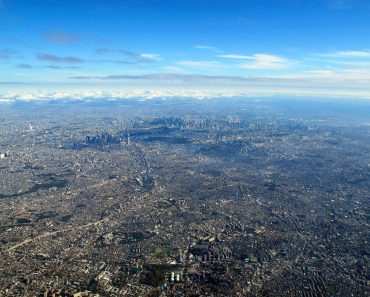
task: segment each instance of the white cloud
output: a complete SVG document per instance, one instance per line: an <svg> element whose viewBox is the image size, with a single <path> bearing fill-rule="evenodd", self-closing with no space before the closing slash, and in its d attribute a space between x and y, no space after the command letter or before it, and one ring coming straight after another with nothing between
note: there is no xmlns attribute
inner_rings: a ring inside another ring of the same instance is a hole
<svg viewBox="0 0 370 297"><path fill-rule="evenodd" d="M243 68L252 69L284 69L289 67L290 66L290 62L282 57L270 55L262 54L255 54L253 57L253 62L240 64L239 67Z"/></svg>
<svg viewBox="0 0 370 297"><path fill-rule="evenodd" d="M337 52L337 54L342 56L349 57L363 57L370 58L370 51L344 51L340 52Z"/></svg>
<svg viewBox="0 0 370 297"><path fill-rule="evenodd" d="M238 67L248 69L284 69L289 67L291 63L290 61L282 57L274 55L264 54L245 55L231 54L227 54L218 56L221 58L239 60L249 60L252 62L238 64Z"/></svg>
<svg viewBox="0 0 370 297"><path fill-rule="evenodd" d="M294 73L282 75L277 75L270 78L292 79L295 80L300 80L313 81L319 84L329 83L339 88L344 86L349 87L360 87L367 86L370 81L370 71L366 69L346 68L342 69L321 69L311 70L300 73Z"/></svg>
<svg viewBox="0 0 370 297"><path fill-rule="evenodd" d="M186 61L181 61L177 62L179 65L196 68L205 68L212 69L221 67L223 65L218 61L198 61L184 60Z"/></svg>
<svg viewBox="0 0 370 297"><path fill-rule="evenodd" d="M179 72L183 71L180 67L172 66L165 66L162 68L164 71L171 72Z"/></svg>
<svg viewBox="0 0 370 297"><path fill-rule="evenodd" d="M370 51L362 50L352 50L348 51L339 51L328 53L316 54L314 59L309 59L315 63L311 65L310 70L307 69L300 74L297 74L301 77L310 77L326 79L336 79L339 81L343 81L343 80L360 82L369 81L370 77Z"/></svg>
<svg viewBox="0 0 370 297"><path fill-rule="evenodd" d="M110 101L130 99L146 100L162 98L163 99L179 98L200 99L225 98L236 97L248 98L277 96L281 95L294 97L305 96L320 97L322 96L334 98L361 98L370 100L370 95L368 91L357 90L357 91L344 89L340 90L327 89L312 87L298 87L294 88L284 87L277 87L273 88L264 86L255 88L249 87L246 89L225 89L221 90L203 89L196 89L152 90L150 91L141 89L131 90L113 90L109 91L95 90L54 91L16 91L0 92L0 104L10 104L17 101L30 102L42 102L64 100L76 100L90 102L96 100L110 100Z"/></svg>
<svg viewBox="0 0 370 297"><path fill-rule="evenodd" d="M232 54L226 54L222 55L219 55L220 58L234 59L243 60L250 60L256 58L253 56L244 55Z"/></svg>
<svg viewBox="0 0 370 297"><path fill-rule="evenodd" d="M331 78L338 77L337 73L331 70L314 70L310 71L307 71L306 77L309 76L309 77L322 78Z"/></svg>
<svg viewBox="0 0 370 297"><path fill-rule="evenodd" d="M206 50L217 53L222 53L222 51L217 48L213 46L203 45L195 45L194 48L199 49Z"/></svg>
<svg viewBox="0 0 370 297"><path fill-rule="evenodd" d="M158 61L162 59L160 55L159 54L149 53L142 53L141 52L140 57L147 59L153 60L154 61Z"/></svg>
<svg viewBox="0 0 370 297"><path fill-rule="evenodd" d="M232 54L225 54L221 55L218 55L219 58L235 60L240 64L224 64L219 61L214 60L208 61L179 61L178 64L184 66L192 67L197 68L212 69L221 68L233 68L256 69L283 69L287 68L291 65L290 61L282 57L273 55L265 54L244 55ZM246 60L250 61L241 63L240 62Z"/></svg>
<svg viewBox="0 0 370 297"><path fill-rule="evenodd" d="M348 51L338 51L325 54L320 54L320 56L333 57L352 58L370 58L370 51L365 51L352 50Z"/></svg>

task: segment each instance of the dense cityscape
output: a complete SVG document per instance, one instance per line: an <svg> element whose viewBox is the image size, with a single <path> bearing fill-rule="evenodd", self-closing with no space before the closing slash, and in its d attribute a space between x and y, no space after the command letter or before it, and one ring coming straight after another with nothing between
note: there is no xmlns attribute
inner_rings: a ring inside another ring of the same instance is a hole
<svg viewBox="0 0 370 297"><path fill-rule="evenodd" d="M370 283L369 254L370 141L370 105L366 101L351 103L298 99L286 100L241 98L192 100L188 98L165 100L157 99L84 102L17 102L2 106L0 117L0 296L288 296L368 296Z"/></svg>

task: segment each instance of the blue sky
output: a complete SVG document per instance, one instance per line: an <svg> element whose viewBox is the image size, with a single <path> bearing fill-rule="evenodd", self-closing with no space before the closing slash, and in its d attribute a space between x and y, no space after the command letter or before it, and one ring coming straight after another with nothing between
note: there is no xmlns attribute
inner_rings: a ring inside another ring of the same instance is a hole
<svg viewBox="0 0 370 297"><path fill-rule="evenodd" d="M206 89L237 88L246 89L256 87L268 89L305 90L316 90L329 89L335 93L353 90L361 94L369 94L370 70L370 0L214 0L94 0L0 0L0 90L33 89L83 89L176 88L202 88Z"/></svg>

